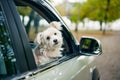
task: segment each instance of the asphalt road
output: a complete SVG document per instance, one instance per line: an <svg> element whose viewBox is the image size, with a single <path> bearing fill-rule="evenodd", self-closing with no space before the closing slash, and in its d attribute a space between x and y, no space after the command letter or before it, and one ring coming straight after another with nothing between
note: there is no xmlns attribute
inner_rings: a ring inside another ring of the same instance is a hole
<svg viewBox="0 0 120 80"><path fill-rule="evenodd" d="M120 80L120 32L116 32L116 33L110 36L104 37L101 39L101 41L103 49L103 53L102 55L97 57L95 62L96 62L98 68L101 76L101 80Z"/></svg>

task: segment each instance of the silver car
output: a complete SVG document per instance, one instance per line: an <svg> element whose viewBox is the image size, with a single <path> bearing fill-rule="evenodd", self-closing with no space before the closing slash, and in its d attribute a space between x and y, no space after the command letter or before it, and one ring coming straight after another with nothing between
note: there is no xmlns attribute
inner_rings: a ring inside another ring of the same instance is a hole
<svg viewBox="0 0 120 80"><path fill-rule="evenodd" d="M45 0L0 0L0 80L51 80L100 80L100 76L97 68L94 63L94 61L95 57L101 54L102 54L102 49L100 41L94 37L82 36L79 42L76 40L66 24L64 22L61 17L56 10L51 4L49 1ZM36 64L34 55L32 50L37 46L34 44L34 40L37 33L42 31L48 28L48 24L53 21L57 21L61 23L62 30L61 31L64 43L63 44L64 51L62 53L63 57L58 58L46 63L46 64L42 65L38 65Z"/></svg>

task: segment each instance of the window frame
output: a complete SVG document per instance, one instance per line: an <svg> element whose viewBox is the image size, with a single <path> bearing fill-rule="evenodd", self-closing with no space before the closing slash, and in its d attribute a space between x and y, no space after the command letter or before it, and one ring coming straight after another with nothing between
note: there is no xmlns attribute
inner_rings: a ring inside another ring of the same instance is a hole
<svg viewBox="0 0 120 80"><path fill-rule="evenodd" d="M67 30L65 23L64 23L57 13L57 11L56 13L53 7L49 5L49 3L45 1L45 2L42 3L42 0L40 4L39 2L39 5L33 1L28 1L28 2L25 0L20 0L22 1L16 0L15 0L18 4L21 3L22 3L23 6L26 6L23 4L26 4L35 10L40 14L42 14L42 17L46 19L49 23L53 21L58 21L62 22L62 26L63 30L62 32L64 35L63 34L64 38L67 38L64 40L72 39L67 42L71 43L68 45L72 47L69 47L72 49L70 49L72 54L66 57L65 55L65 57L60 59L61 60L55 61L58 62L54 65L59 64L76 56L78 52L77 53L78 46L76 46L76 42L72 35L69 31L70 30ZM45 65L39 67L40 69L44 67L48 67L46 66L52 63L49 63Z"/></svg>
<svg viewBox="0 0 120 80"><path fill-rule="evenodd" d="M18 67L20 74L25 72L30 71L32 70L35 73L42 70L40 68L42 68L45 66L42 66L38 69L37 68L35 63L34 56L33 56L31 47L30 47L28 38L23 25L20 19L19 13L18 12L14 3L14 1L15 1L17 0L12 1L14 0L0 0L3 7L2 8L5 14L6 20L8 24L8 29L10 34L10 38L13 44L13 47L17 62ZM72 49L74 54L60 59L61 60L56 61L57 63L51 66L54 66L70 59L76 56L76 50L79 48L76 46L76 42L72 35L66 27L65 23L62 20L52 8L53 7L48 4L50 3L44 2L46 4L42 4L41 2L41 9L40 8L40 5L35 4L33 5L32 1L27 1L30 3L27 3L35 8L34 6L38 6L39 7L35 9L39 12L39 8L41 11L42 8L45 11L44 14L46 13L50 13L50 14L46 16L48 16L50 20L48 20L49 22L54 21L60 21L64 24L62 26L64 30L63 33L65 37L66 35L66 38L70 38L72 40L70 41L71 49ZM24 1L24 2L28 2L26 1L28 0ZM33 70L35 69L37 69L37 70ZM21 59L22 57L22 61ZM19 3L19 0L18 1ZM53 16L50 16L51 15Z"/></svg>
<svg viewBox="0 0 120 80"><path fill-rule="evenodd" d="M39 4L34 2L35 1L30 0L32 1L23 0L19 1L20 0L14 0L18 3L22 3L25 2L23 3L28 5L35 10L40 14L41 14L42 17L46 19L49 23L53 21L58 21L62 23L62 27L63 29L62 33L64 34L63 37L64 35L66 39L71 39L71 41L69 41L71 45L70 44L72 51L73 49L73 53L77 51L75 50L79 50L78 49L77 47L79 46L76 47L76 43L77 45L78 43L70 31L65 23L58 14L60 14L55 10L57 9L54 9L51 5L50 7L50 3L47 1L46 0L44 1L41 0L41 4L40 2ZM35 6L37 7L34 7Z"/></svg>
<svg viewBox="0 0 120 80"><path fill-rule="evenodd" d="M35 69L36 67L35 61L34 60L34 56L33 56L31 47L29 43L28 37L24 27L22 23L18 12L16 8L16 4L15 6L14 2L12 2L9 0L8 1L9 5L11 9L12 15L14 19L16 26L17 29L21 40L21 44L22 44L25 57L27 64L28 69L29 71Z"/></svg>
<svg viewBox="0 0 120 80"><path fill-rule="evenodd" d="M11 42L13 49L16 60L17 67L18 73L19 75L19 73L23 73L27 71L32 70L36 68L36 65L34 65L34 68L29 66L28 67L28 62L26 58L24 47L24 46L21 39L22 39L19 32L18 25L20 25L20 22L17 26L16 22L17 23L18 20L19 22L19 17L13 16L15 17L11 17L14 15L18 15L15 11L15 6L13 0L0 0L0 4L3 12L3 16L4 15L7 26L6 27L8 30L11 41ZM22 35L25 35L24 31ZM24 40L24 41L28 42L25 40ZM11 12L12 11L14 12Z"/></svg>

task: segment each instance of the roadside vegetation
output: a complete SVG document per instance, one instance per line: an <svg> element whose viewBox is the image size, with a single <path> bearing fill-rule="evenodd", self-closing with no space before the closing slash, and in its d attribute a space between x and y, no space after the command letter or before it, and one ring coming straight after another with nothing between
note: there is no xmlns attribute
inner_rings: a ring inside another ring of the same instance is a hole
<svg viewBox="0 0 120 80"><path fill-rule="evenodd" d="M109 25L107 24L114 22L116 20L120 19L120 1L118 0L86 0L83 2L76 2L72 3L68 1L70 0L63 0L63 2L59 4L55 5L55 6L59 12L62 16L66 16L71 22L76 24L75 32L77 32L77 30L79 34L78 26L78 25L81 21L83 24L83 28L84 26L85 28L84 21L86 18L93 21L99 21L100 26L101 25L98 31L98 33L102 31L102 34L107 34L108 31L107 31L105 27ZM30 28L30 23L34 20L32 20L33 18L36 19L34 15L35 15L34 11L29 8L30 7L20 8L18 7L20 13L22 18L23 23L25 23L25 18L23 17L27 16L29 19L27 20L29 20L26 24L25 29L26 27L27 34L29 34L29 31L31 27ZM48 0L52 2L55 0ZM37 22L41 21L40 20L41 19L37 19L40 21L35 21ZM90 31L85 31L88 32ZM110 27L112 27L111 25ZM104 24L106 25L103 25Z"/></svg>

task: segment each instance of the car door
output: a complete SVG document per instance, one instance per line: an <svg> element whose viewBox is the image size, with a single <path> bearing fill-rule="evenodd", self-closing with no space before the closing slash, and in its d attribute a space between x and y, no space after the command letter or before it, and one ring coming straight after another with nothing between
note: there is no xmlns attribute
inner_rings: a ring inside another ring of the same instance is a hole
<svg viewBox="0 0 120 80"><path fill-rule="evenodd" d="M12 14L10 10L9 6L6 0L2 1L4 0L0 0L0 79L3 79L11 76L16 75L20 72L26 71L28 69L26 65L24 66L21 65L26 64L26 61L22 62L20 61L19 56L23 57L23 60L25 60L23 53L22 45L21 44L19 35L15 26L16 26L14 22L14 20L12 16ZM22 69L18 68L20 67L24 69ZM17 65L18 63L19 67Z"/></svg>
<svg viewBox="0 0 120 80"><path fill-rule="evenodd" d="M34 79L37 80L41 79L39 80L90 80L91 78L90 68L91 70L93 66L92 62L94 59L94 57L87 57L83 56L79 56L74 58L73 58L56 66L53 67L42 72L38 73L37 74L32 76L33 77L27 78L32 80Z"/></svg>
<svg viewBox="0 0 120 80"><path fill-rule="evenodd" d="M94 67L89 65L94 59L94 57L90 57L80 56L76 53L78 53L78 51L76 47L78 46L72 36L70 32L65 28L67 27L63 27L63 32L62 30L63 38L64 38L67 49L65 56L57 61L56 61L52 64L43 67L39 66L38 65L38 69L40 67L40 70L36 71L33 76L28 78L29 79L34 79L39 80L37 79L44 80L55 80L53 79L62 80L60 79L69 80L86 80L90 79L90 68ZM28 28L26 29L26 33L30 36L29 37L30 42L33 42L34 39L37 32L41 31L42 29L44 30L48 27L46 27L49 23L50 22L56 20L54 21L59 21L64 22L59 19L59 17L56 19L57 16L55 15L56 13L52 10L45 8L47 9L39 9L39 6L36 7L35 5L38 5L34 2L30 2L32 1L28 2L25 2L25 6L21 7L21 5L17 5L19 10L24 8L32 10L31 11L27 13L29 16L28 16L26 15L26 23L22 23L27 27L28 25L31 25L30 26L29 30ZM42 4L38 4L42 7L50 6L45 2L41 2L46 6L43 6ZM39 24L34 22L34 21L36 20L36 16L39 17L38 22L39 20ZM65 26L63 22L62 25L63 26ZM46 10L49 11L49 12L45 12ZM27 16L28 18L29 17L29 20L27 20ZM41 28L44 26L45 29ZM32 23L33 21L34 23L32 25ZM26 5L27 3L27 7ZM22 15L21 13L20 15ZM31 24L29 24L30 22ZM50 12L51 11L51 14ZM22 18L21 19L22 21ZM31 28L33 29L30 29Z"/></svg>
<svg viewBox="0 0 120 80"><path fill-rule="evenodd" d="M20 30L22 31L19 30L23 28L18 27L22 25L20 23L18 17L15 16L18 12L13 11L17 9L13 9L16 8L14 4L13 0L0 0L0 79L9 79L7 80L11 79L11 78L26 72L27 71L35 68L37 66L32 64L29 64L27 61L27 56L25 51L29 52L30 53L29 47L31 46L29 45L25 47L25 45L29 44L26 39L28 38L26 37L24 35L26 35L25 34L24 30ZM24 36L24 41L23 39L22 41L23 38L21 38ZM34 66L27 66L29 65L33 65ZM32 58L29 59L32 60ZM22 34L20 34L21 32ZM33 63L35 63L34 61ZM18 23L20 24L17 24ZM29 56L30 58L30 55Z"/></svg>
<svg viewBox="0 0 120 80"><path fill-rule="evenodd" d="M94 59L94 57L89 57L81 56L78 47L79 49L79 47L76 40L75 39L72 35L70 31L65 24L58 14L54 9L49 3L49 2L41 0L40 1L36 0L28 0L30 1L24 0L0 0L1 3L3 7L2 8L4 11L8 27L8 32L10 32L9 36L11 41L11 45L12 45L15 56L15 60L14 58L12 61L16 60L15 65L15 69L16 73L8 76L3 77L2 79L4 79L4 78L17 80L18 79L26 79L31 80L29 79L42 80L86 80L90 79L90 68L92 68L91 64ZM48 29L48 24L53 21L58 21L61 23L63 30L61 31L62 35L64 41L63 48L65 48L62 54L64 56L63 57L47 63L43 65L37 65L35 62L34 52L32 51L36 45L34 45L34 40L37 33L46 29L47 27ZM5 64L2 56L1 61L2 66L5 66ZM3 71L1 71L2 74L6 72L4 69ZM24 11L21 13L22 10L25 10L25 14ZM8 63L9 66L8 67L11 65L9 64Z"/></svg>

